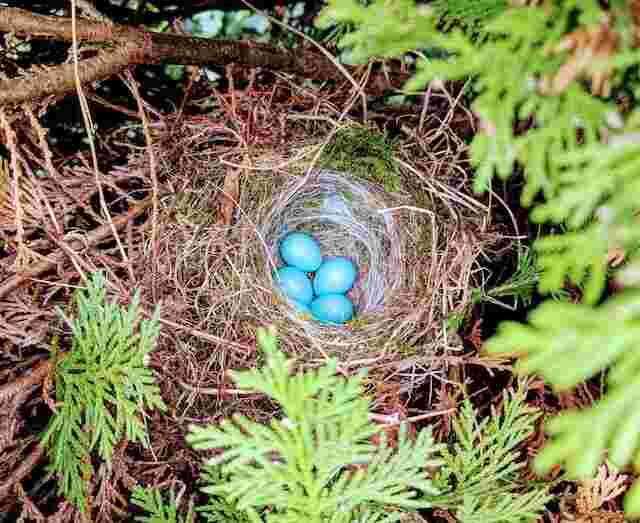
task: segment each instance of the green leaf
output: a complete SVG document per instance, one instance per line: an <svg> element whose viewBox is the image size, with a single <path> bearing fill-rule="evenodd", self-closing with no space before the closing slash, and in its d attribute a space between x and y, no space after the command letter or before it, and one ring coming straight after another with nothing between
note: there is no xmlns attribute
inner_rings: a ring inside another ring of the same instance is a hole
<svg viewBox="0 0 640 523"><path fill-rule="evenodd" d="M635 520L640 519L640 480L636 480L626 494L624 498L624 506L625 516L630 519Z"/></svg>

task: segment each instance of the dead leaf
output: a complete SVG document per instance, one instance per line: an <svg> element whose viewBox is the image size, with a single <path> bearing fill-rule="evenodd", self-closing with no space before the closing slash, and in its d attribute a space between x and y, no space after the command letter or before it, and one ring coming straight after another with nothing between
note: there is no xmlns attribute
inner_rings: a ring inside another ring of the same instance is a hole
<svg viewBox="0 0 640 523"><path fill-rule="evenodd" d="M592 479L586 479L579 482L577 493L573 495L565 494L560 501L560 511L563 517L562 522L607 523L625 523L623 511L610 510L606 505L622 494L628 487L628 477L608 468L604 463L599 468L596 477Z"/></svg>

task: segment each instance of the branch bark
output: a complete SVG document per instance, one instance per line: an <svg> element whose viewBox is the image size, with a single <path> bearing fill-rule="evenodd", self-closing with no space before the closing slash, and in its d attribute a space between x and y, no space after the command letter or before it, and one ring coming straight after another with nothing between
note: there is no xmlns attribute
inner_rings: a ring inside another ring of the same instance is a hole
<svg viewBox="0 0 640 523"><path fill-rule="evenodd" d="M75 86L74 63L69 63L40 69L21 78L0 81L0 105L29 102L48 95L60 95L73 90ZM108 78L122 70L132 63L141 63L139 47L132 43L127 43L108 52L101 52L95 57L83 60L78 63L79 75L81 82L85 83Z"/></svg>
<svg viewBox="0 0 640 523"><path fill-rule="evenodd" d="M81 61L80 79L83 83L103 79L117 73L129 64L140 64L177 63L193 65L227 65L232 63L251 68L259 67L302 75L307 78L324 79L335 78L338 74L336 67L326 56L306 48L296 52L263 42L214 40L173 34L149 32L128 26L77 19L77 38L82 41L105 42L114 43L113 48L100 52L96 57ZM24 78L13 79L0 82L0 105L31 101L48 94L61 94L74 88L73 64L52 67ZM70 18L39 15L18 8L0 8L0 32L10 32L70 41L72 37L72 24Z"/></svg>

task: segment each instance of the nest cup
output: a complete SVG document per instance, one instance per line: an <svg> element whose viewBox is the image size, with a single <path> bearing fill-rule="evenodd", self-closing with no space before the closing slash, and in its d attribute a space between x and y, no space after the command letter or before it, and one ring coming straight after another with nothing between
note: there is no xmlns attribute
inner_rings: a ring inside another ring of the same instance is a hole
<svg viewBox="0 0 640 523"><path fill-rule="evenodd" d="M303 176L289 176L269 201L263 203L254 217L258 232L267 255L260 269L276 302L258 312L259 316L280 325L281 336L286 339L289 334L303 335L311 344L329 353L342 349L394 343L406 335L409 327L408 322L397 319L398 302L404 300L404 307L412 305L406 301L412 293L410 288L415 279L409 275L406 236L418 227L417 221L398 220L396 207L404 203L402 196L389 194L379 187L344 173L328 170L312 170ZM346 325L334 326L323 324L298 311L281 296L275 269L284 264L279 255L279 243L289 232L301 231L311 234L320 244L323 257L344 256L352 260L358 268L358 276L353 288L348 294L354 304L357 317Z"/></svg>

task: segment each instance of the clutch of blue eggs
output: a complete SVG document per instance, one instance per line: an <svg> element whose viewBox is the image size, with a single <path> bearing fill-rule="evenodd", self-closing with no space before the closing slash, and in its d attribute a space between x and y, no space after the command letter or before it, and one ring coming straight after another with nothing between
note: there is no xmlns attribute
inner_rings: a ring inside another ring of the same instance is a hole
<svg viewBox="0 0 640 523"><path fill-rule="evenodd" d="M338 325L346 323L353 318L355 312L353 304L346 294L354 285L357 275L357 269L354 263L346 257L338 256L323 258L319 243L309 234L302 232L293 232L286 235L282 240L279 247L280 255L286 265L277 270L276 279L282 292L298 310L311 316L322 323ZM313 277L309 278L309 273L313 273Z"/></svg>

